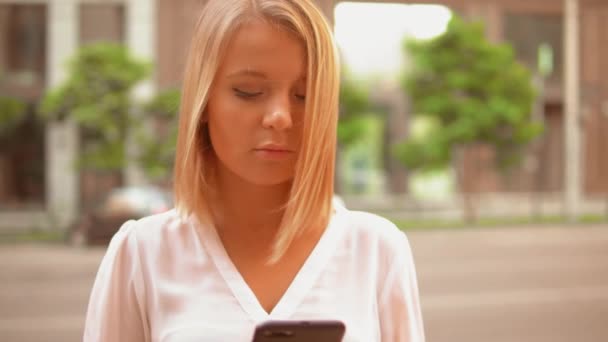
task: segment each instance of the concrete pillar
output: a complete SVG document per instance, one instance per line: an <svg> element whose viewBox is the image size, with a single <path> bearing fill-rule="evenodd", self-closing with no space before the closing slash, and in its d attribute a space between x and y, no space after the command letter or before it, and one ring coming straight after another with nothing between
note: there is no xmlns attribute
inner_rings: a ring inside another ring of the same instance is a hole
<svg viewBox="0 0 608 342"><path fill-rule="evenodd" d="M126 5L126 24L127 44L131 52L137 57L156 64L156 42L157 0L127 0ZM138 152L138 147L132 135L127 144L127 165L124 171L124 177L126 185L141 185L147 182L144 172L138 165L136 161L136 156ZM138 102L150 100L156 91L155 82L155 75L153 74L151 78L140 83L134 91L133 96L134 101ZM134 116L138 113L132 113Z"/></svg>
<svg viewBox="0 0 608 342"><path fill-rule="evenodd" d="M47 124L46 131L46 199L47 209L52 220L51 224L53 228L64 228L75 220L78 210L79 186L76 164L78 153L78 126L72 121L68 120L64 122ZM65 63L75 53L78 42L78 3L74 0L62 0L60 1L49 1L47 6L47 52L47 87L52 88L58 86L66 77Z"/></svg>
<svg viewBox="0 0 608 342"><path fill-rule="evenodd" d="M581 155L580 90L580 77L579 73L580 69L579 54L579 4L578 0L564 0L564 51L565 61L564 65L565 107L564 115L565 151L564 165L565 177L565 213L569 220L574 221L578 218L580 212L581 188L581 170L582 164Z"/></svg>

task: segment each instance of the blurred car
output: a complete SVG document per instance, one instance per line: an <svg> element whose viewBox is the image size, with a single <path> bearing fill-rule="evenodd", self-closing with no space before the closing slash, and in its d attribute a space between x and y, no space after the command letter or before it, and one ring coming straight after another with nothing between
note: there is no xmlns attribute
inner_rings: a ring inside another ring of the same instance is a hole
<svg viewBox="0 0 608 342"><path fill-rule="evenodd" d="M170 210L173 206L172 194L160 188L151 186L134 186L132 187L126 187L116 188L112 190L104 196L89 210L85 210L77 221L69 230L69 239L72 244L81 245L107 245L113 236L121 226L126 221L164 212Z"/></svg>

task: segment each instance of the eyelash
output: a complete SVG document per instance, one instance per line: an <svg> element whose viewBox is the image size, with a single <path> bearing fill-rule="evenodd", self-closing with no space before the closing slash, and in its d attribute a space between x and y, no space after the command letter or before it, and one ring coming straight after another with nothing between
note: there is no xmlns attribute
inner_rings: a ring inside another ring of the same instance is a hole
<svg viewBox="0 0 608 342"><path fill-rule="evenodd" d="M256 97L257 96L262 94L262 92L259 92L251 93L243 91L237 88L233 88L233 90L237 96L238 96L245 99L252 99Z"/></svg>
<svg viewBox="0 0 608 342"><path fill-rule="evenodd" d="M237 96L248 100L256 98L258 96L263 94L263 92L259 92L251 93L243 91L237 88L233 88L233 90ZM305 95L297 95L296 93L295 97L299 100L303 101L307 98L306 97Z"/></svg>

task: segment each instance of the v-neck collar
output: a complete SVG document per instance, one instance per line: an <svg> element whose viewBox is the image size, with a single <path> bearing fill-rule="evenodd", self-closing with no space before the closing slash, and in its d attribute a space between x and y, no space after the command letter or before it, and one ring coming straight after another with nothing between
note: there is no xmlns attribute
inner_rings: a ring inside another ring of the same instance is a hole
<svg viewBox="0 0 608 342"><path fill-rule="evenodd" d="M198 224L202 233L202 240L211 258L222 277L243 309L249 316L252 321L256 323L270 319L288 319L294 312L313 286L315 282L325 268L335 249L334 247L341 230L338 223L341 217L343 208L335 208L327 226L321 237L284 293L270 313L265 310L228 255L214 226L210 224Z"/></svg>

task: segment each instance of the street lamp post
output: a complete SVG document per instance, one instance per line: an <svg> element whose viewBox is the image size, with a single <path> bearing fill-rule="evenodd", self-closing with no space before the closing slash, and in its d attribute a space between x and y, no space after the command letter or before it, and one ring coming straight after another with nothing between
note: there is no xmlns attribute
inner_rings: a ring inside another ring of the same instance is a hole
<svg viewBox="0 0 608 342"><path fill-rule="evenodd" d="M564 175L565 211L567 218L571 221L575 221L580 213L581 187L581 164L580 99L579 70L580 66L579 59L579 0L564 0L564 51L565 58L564 69L565 101L564 124L565 142Z"/></svg>

